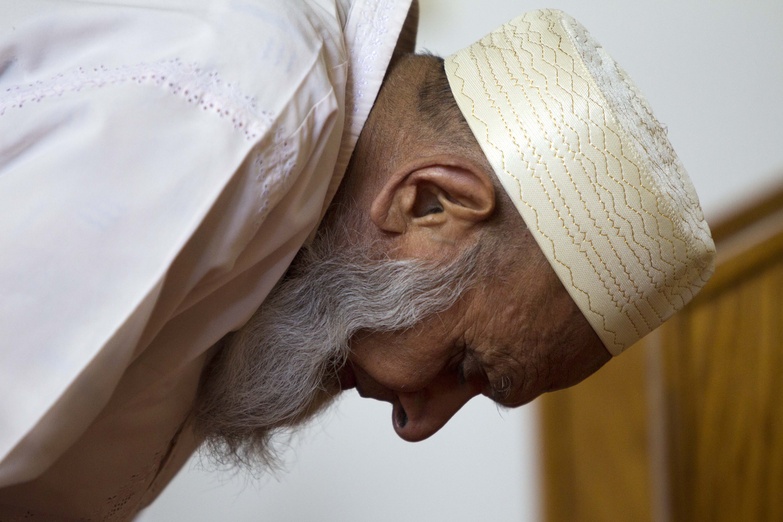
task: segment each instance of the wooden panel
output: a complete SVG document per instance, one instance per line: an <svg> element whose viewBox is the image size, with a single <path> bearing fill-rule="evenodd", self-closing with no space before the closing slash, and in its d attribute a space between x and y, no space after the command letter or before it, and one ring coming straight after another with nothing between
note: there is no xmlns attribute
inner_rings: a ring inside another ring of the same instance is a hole
<svg viewBox="0 0 783 522"><path fill-rule="evenodd" d="M718 252L716 275L695 300L671 321L579 386L542 398L542 411L545 519L551 522L641 520L686 522L715 521L783 521L783 187L762 200L712 226Z"/></svg>
<svg viewBox="0 0 783 522"><path fill-rule="evenodd" d="M572 388L545 395L541 399L542 423L545 436L543 457L545 497L544 501L545 521L635 521L644 522L652 520L650 475L648 457L647 391L645 385L646 352L644 345L636 345L619 358L612 360L595 376Z"/></svg>
<svg viewBox="0 0 783 522"><path fill-rule="evenodd" d="M768 269L770 264L774 264L783 259L783 187L780 192L769 199L780 204L780 208L770 208L768 202L761 202L758 207L740 213L736 222L732 219L713 227L713 236L716 243L717 253L716 272L707 285L691 304L690 308L697 307L703 302L718 298L725 291L743 283L746 278L753 278ZM737 230L734 225L738 222L743 224L743 228Z"/></svg>
<svg viewBox="0 0 783 522"><path fill-rule="evenodd" d="M726 285L721 292L678 315L665 331L666 405L670 454L670 485L673 519L677 521L783 521L783 260L749 277L744 277L735 285Z"/></svg>

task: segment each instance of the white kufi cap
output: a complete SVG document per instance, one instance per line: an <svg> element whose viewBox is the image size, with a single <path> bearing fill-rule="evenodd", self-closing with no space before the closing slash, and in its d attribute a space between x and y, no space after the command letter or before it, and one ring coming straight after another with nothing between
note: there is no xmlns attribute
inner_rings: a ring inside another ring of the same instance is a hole
<svg viewBox="0 0 783 522"><path fill-rule="evenodd" d="M487 158L562 283L610 352L616 355L667 320L693 298L713 272L714 245L691 181L670 145L663 128L627 75L576 20L557 10L539 10L513 20L472 45L445 59L445 68L454 97Z"/></svg>

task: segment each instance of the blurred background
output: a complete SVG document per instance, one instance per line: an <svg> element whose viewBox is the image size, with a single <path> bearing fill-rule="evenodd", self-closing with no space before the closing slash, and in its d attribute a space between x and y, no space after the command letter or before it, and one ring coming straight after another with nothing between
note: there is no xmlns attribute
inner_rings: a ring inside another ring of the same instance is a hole
<svg viewBox="0 0 783 522"><path fill-rule="evenodd" d="M501 411L484 398L471 401L442 431L427 441L411 445L396 438L391 425L391 409L387 404L362 400L351 391L322 419L289 442L283 470L258 477L212 471L197 455L154 504L137 519L143 522L180 520L389 522L403 520L415 522L491 520L495 522L544 520L543 469L552 457L542 458L543 436L553 431L541 431L541 401L513 411ZM783 84L783 3L779 0L595 0L590 2L553 0L546 5L516 0L421 0L419 47L444 56L465 46L514 16L539 7L558 7L580 20L626 70L647 97L659 120L668 125L669 137L692 178L711 224L780 187L783 182L783 104L780 100ZM668 509L653 509L653 520L679 518ZM632 520L609 515L604 520ZM668 501L653 494L652 502ZM641 369L642 378L654 370Z"/></svg>

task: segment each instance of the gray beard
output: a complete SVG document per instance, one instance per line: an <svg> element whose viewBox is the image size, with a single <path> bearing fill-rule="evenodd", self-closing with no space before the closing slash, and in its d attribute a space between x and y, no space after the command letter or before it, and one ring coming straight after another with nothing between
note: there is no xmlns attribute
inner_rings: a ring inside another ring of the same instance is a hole
<svg viewBox="0 0 783 522"><path fill-rule="evenodd" d="M254 467L257 462L267 466L276 465L273 436L290 432L330 404L340 391L338 373L349 357L351 338L359 332L388 332L408 329L428 316L445 311L475 282L479 252L478 245L446 264L437 265L411 260L374 259L370 248L361 244L346 245L328 234L320 234L313 243L300 251L287 273L248 322L239 330L226 338L204 375L196 405L196 430L206 441L210 456L221 464L236 464Z"/></svg>

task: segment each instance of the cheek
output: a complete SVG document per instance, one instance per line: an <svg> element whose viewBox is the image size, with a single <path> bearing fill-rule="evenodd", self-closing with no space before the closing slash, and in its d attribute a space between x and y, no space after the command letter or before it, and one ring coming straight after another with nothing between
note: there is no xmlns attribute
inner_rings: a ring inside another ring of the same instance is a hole
<svg viewBox="0 0 783 522"><path fill-rule="evenodd" d="M501 296L493 303L487 305L483 312L483 317L476 321L472 332L471 341L477 345L484 345L487 352L493 352L495 348L502 347L508 350L512 347L523 347L527 344L533 317L529 307L520 306L519 300L506 296Z"/></svg>

